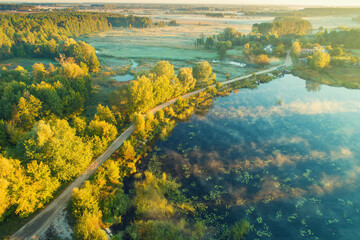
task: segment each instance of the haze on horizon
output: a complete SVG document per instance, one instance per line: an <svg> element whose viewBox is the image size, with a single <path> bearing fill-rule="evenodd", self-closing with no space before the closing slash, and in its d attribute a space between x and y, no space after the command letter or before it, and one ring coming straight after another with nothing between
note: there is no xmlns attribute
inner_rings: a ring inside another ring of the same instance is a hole
<svg viewBox="0 0 360 240"><path fill-rule="evenodd" d="M79 0L75 3L148 3L146 4L152 3L156 4L160 3L173 4L223 4L246 5L256 5L260 4L265 5L299 5L304 6L308 5L317 6L360 6L360 0L345 0L341 1L335 0L316 0L318 1L310 0L304 0L300 1L296 0L182 0L178 1L164 0ZM1 1L0 2L15 3L74 3L74 0L61 0L57 1L47 0L15 0Z"/></svg>

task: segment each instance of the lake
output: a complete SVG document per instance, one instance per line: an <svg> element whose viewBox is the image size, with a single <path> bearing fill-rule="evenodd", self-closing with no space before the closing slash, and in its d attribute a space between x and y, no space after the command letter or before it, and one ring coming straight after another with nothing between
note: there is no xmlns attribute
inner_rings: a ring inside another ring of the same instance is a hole
<svg viewBox="0 0 360 240"><path fill-rule="evenodd" d="M359 182L360 164L359 160L360 146L360 91L315 84L290 75L274 80L255 89L244 89L227 97L216 99L208 113L203 116L195 115L187 122L179 123L170 137L165 142L155 141L154 152L162 162L162 170L175 177L181 182L187 195L209 206L202 216L212 226L220 232L224 224L231 224L243 218L247 218L254 227L247 239L360 239L360 203Z"/></svg>

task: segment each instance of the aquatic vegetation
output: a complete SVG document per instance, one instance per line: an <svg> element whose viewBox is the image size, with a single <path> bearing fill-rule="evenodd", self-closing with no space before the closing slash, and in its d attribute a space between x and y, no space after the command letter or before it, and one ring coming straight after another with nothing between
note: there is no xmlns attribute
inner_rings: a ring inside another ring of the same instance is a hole
<svg viewBox="0 0 360 240"><path fill-rule="evenodd" d="M290 102L288 99L296 98L297 94L284 91L282 84L292 89L292 85L276 80L264 87L260 85L258 90L245 90L214 101L213 106L206 114L194 115L186 122L180 122L166 143L156 141L156 146L161 149L157 154L163 155L163 171L182 173L177 175L184 186L181 191L184 195L188 196L195 211L186 215L200 217L217 237L221 231L227 232L238 216L247 217L253 231L249 231L249 239L262 239L283 237L275 225L288 230L285 235L290 239L329 239L333 236L341 236L338 230L345 224L349 226L356 225L359 220L352 217L359 212L357 200L346 194L349 189L354 189L352 183L358 183L356 176L357 169L348 170L352 163L344 162L344 158L335 158L335 156L349 157L356 152L354 146L338 128L344 121L333 127L328 122L333 113L325 115L283 115L275 112L266 116L249 116L239 118L239 114L233 114L241 107L265 104L274 105L274 99L281 98L284 102L283 106ZM336 151L332 150L335 143L340 146ZM345 192L345 196L337 195L338 191ZM319 229L312 228L315 220ZM299 83L295 91L304 87ZM349 132L357 131L348 126ZM269 96L261 93L266 90ZM330 233L322 229L331 229ZM275 84L276 90L270 85ZM312 96L315 100L319 96ZM294 228L298 230L289 232Z"/></svg>
<svg viewBox="0 0 360 240"><path fill-rule="evenodd" d="M245 235L246 235L249 233L250 229L250 224L248 220L242 220L235 223L231 226L229 230L231 238L235 240L240 240L244 239Z"/></svg>
<svg viewBox="0 0 360 240"><path fill-rule="evenodd" d="M269 231L269 227L266 223L264 224L262 229L256 231L257 236L262 237L271 237L272 235L273 234Z"/></svg>
<svg viewBox="0 0 360 240"><path fill-rule="evenodd" d="M299 216L295 213L291 215L287 218L287 221L293 223L298 217Z"/></svg>

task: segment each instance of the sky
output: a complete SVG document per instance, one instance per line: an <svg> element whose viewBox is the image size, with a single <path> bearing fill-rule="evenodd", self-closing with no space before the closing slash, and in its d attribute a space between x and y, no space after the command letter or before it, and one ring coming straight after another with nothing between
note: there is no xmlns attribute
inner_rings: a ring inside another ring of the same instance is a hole
<svg viewBox="0 0 360 240"><path fill-rule="evenodd" d="M251 5L255 4L270 5L313 5L336 6L360 6L360 0L75 0L40 0L0 0L0 2L22 2L26 3L43 2L53 2L73 3L94 2L129 3L175 3L179 4L183 3L188 4L192 3L193 4L242 4Z"/></svg>

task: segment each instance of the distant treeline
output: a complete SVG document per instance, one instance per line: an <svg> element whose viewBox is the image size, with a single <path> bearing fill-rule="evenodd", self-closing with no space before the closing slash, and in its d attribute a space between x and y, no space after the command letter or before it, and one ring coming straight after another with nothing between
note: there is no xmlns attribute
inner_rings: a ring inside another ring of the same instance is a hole
<svg viewBox="0 0 360 240"><path fill-rule="evenodd" d="M35 11L36 7L32 5L18 4L0 4L0 11L9 11L18 10L22 11L30 9Z"/></svg>
<svg viewBox="0 0 360 240"><path fill-rule="evenodd" d="M337 46L342 45L346 48L355 48L359 49L360 47L360 29L350 29L352 30L336 31L332 31L328 33L326 30L324 33L321 32L316 35L316 38L319 43L323 45L328 45Z"/></svg>
<svg viewBox="0 0 360 240"><path fill-rule="evenodd" d="M148 28L153 26L153 22L151 18L147 17L127 16L116 14L112 14L107 17L107 18L110 24L114 27L129 27L144 28Z"/></svg>
<svg viewBox="0 0 360 240"><path fill-rule="evenodd" d="M334 16L353 15L358 15L360 12L360 8L305 8L305 9L297 11L298 12L304 14L304 16Z"/></svg>
<svg viewBox="0 0 360 240"><path fill-rule="evenodd" d="M208 17L215 17L224 18L225 16L225 14L223 13L206 13L205 15Z"/></svg>
<svg viewBox="0 0 360 240"><path fill-rule="evenodd" d="M257 24L252 25L252 31L257 33L264 34L276 34L280 36L289 35L304 35L312 32L312 26L310 22L306 20L302 19L298 17L276 17L273 22Z"/></svg>
<svg viewBox="0 0 360 240"><path fill-rule="evenodd" d="M358 15L360 12L360 8L305 8L300 10L282 11L264 11L249 11L245 12L246 17L247 16L295 16L301 17L322 16L339 16L354 15Z"/></svg>
<svg viewBox="0 0 360 240"><path fill-rule="evenodd" d="M68 11L54 12L27 14L4 14L0 15L0 60L15 57L30 57L37 58L41 57L52 58L57 57L61 54L72 52L74 55L66 56L78 59L79 50L67 51L72 47L66 43L73 45L74 41L66 41L70 37L77 37L81 35L95 32L109 30L112 26L119 27L134 27L143 28L150 27L154 25L151 18L145 17L125 16L120 14L88 13ZM171 24L176 25L176 22L170 22Z"/></svg>
<svg viewBox="0 0 360 240"><path fill-rule="evenodd" d="M61 47L65 51L71 47L66 45L60 46L61 42L65 42L71 36L76 36L97 31L103 31L109 29L107 18L99 14L89 13L61 12L57 13L49 13L19 14L4 14L0 15L0 59L5 59L13 57L47 57L51 58L58 57L59 53L63 53Z"/></svg>

